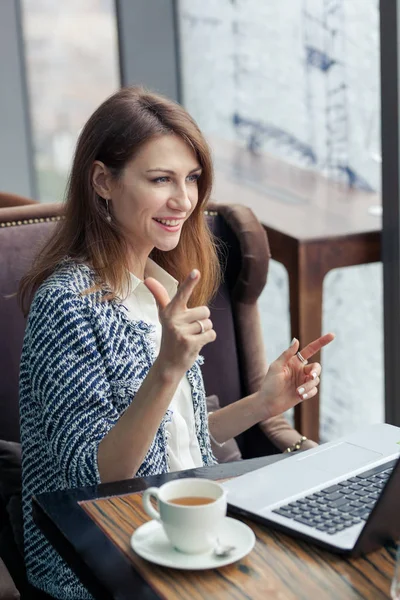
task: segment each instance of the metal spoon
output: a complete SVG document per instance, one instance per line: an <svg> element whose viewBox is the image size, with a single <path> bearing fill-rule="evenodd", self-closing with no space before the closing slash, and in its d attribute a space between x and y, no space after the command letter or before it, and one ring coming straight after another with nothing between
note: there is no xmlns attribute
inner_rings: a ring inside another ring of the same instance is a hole
<svg viewBox="0 0 400 600"><path fill-rule="evenodd" d="M236 549L236 547L232 545L225 545L221 544L218 538L216 540L216 546L214 549L214 553L216 557L222 558L226 557L232 552Z"/></svg>

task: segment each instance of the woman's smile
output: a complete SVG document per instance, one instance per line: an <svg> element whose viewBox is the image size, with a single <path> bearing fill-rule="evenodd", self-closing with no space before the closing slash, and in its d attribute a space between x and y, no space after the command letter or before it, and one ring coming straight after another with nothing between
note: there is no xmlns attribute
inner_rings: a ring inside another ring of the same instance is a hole
<svg viewBox="0 0 400 600"><path fill-rule="evenodd" d="M184 219L169 218L163 219L165 218L153 218L154 221L164 230L172 233L177 232L180 230L184 222Z"/></svg>

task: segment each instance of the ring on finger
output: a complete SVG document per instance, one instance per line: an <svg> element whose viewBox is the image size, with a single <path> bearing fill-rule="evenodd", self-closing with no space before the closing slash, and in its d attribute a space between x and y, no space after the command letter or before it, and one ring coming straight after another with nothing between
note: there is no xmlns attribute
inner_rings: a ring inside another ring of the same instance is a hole
<svg viewBox="0 0 400 600"><path fill-rule="evenodd" d="M296 354L296 355L300 361L301 362L305 365L309 364L308 363L308 362L302 355L299 351Z"/></svg>
<svg viewBox="0 0 400 600"><path fill-rule="evenodd" d="M202 321L200 320L196 320L196 321L200 326L201 330L200 328L199 334L203 334L205 332L205 328Z"/></svg>

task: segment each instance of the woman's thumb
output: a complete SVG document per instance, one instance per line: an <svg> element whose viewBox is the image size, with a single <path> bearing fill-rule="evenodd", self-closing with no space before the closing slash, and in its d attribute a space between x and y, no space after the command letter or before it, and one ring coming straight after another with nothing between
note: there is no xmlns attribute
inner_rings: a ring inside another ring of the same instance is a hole
<svg viewBox="0 0 400 600"><path fill-rule="evenodd" d="M157 303L159 309L163 309L170 303L170 299L167 291L163 285L158 281L151 277L149 277L144 280L144 283L149 290L153 295Z"/></svg>

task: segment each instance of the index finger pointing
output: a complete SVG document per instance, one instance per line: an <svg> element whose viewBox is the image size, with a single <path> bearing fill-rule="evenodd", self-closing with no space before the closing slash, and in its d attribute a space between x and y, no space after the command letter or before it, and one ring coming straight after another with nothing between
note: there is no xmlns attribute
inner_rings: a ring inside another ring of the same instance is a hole
<svg viewBox="0 0 400 600"><path fill-rule="evenodd" d="M182 308L186 308L191 295L200 278L200 273L197 269L193 269L184 281L179 287L178 290L171 303Z"/></svg>
<svg viewBox="0 0 400 600"><path fill-rule="evenodd" d="M324 335L310 343L303 349L300 352L304 359L308 360L310 358L324 347L334 340L335 336L332 332Z"/></svg>

